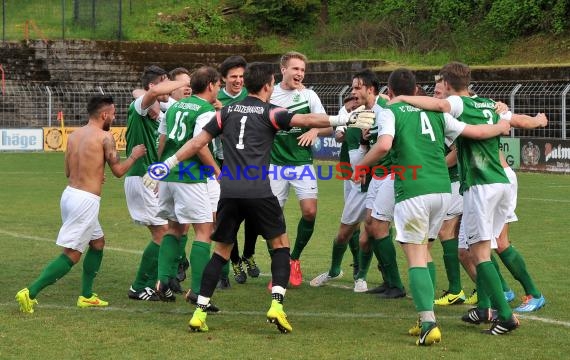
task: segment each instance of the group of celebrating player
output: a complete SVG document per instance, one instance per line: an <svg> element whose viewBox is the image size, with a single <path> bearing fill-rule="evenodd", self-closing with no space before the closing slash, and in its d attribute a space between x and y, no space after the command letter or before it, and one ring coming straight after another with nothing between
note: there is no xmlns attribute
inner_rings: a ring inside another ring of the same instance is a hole
<svg viewBox="0 0 570 360"><path fill-rule="evenodd" d="M266 318L282 332L293 331L282 306L287 286L299 286L303 281L299 257L313 234L317 210L317 177L297 177L293 175L314 170L311 146L317 136L334 135L343 142L340 160L355 168L421 165L414 179L364 175L344 183L344 206L339 230L333 242L330 269L309 282L316 287L343 276L340 264L349 244L353 255L354 292L374 293L383 298L403 298L406 293L399 273L391 223L408 262L409 289L419 318L408 334L418 337L416 345L430 345L441 341L441 332L436 321L433 305L476 304L461 320L471 323L491 322L488 334L499 335L512 331L520 324L507 302L514 297L498 271L490 250L495 248L501 260L526 291L524 302L515 311L538 311L546 302L529 275L521 254L509 243L506 223L516 220L516 177L500 154L498 137L513 127L531 128L547 125L546 117L512 114L505 105L469 93L470 71L466 65L454 62L444 66L437 79L436 98L419 96L414 74L405 68L393 71L388 80L388 96L379 94L380 82L371 70L362 70L352 76L352 91L338 115L328 117L316 93L303 85L307 57L297 52L288 52L280 59L282 81L276 85L271 63L247 63L242 56L231 56L220 65L220 72L206 65L190 73L181 67L168 73L156 65L147 67L141 77L143 89L134 93L136 99L129 107L127 127L127 161L119 162L113 138L106 132L114 118L114 103L107 97L93 97L88 105L90 123L69 138L65 169L70 183L61 199L63 224L57 243L64 248L63 254L47 266L38 279L15 295L22 312L33 313L38 292L66 274L85 252L82 293L76 304L81 307L108 306L92 289L93 280L101 263L104 239L97 217L104 163L108 163L116 176L127 175L124 183L129 213L135 222L147 226L151 234L127 297L145 301L173 301L190 267L191 285L184 298L197 306L188 326L193 331L207 332L206 313L220 311L210 300L216 288L228 289L230 263L237 283L260 274L254 258L256 240L259 234L266 240L271 258L271 304ZM225 169L276 167L274 173L292 175L281 179L258 177L224 179L204 178L200 172L203 165L212 167L218 176L222 162ZM444 250L444 262L450 286L441 298L435 299L435 268L429 250L438 234ZM282 212L291 187L295 188L301 211L295 243L291 252ZM374 254L385 282L369 290L366 278ZM461 285L459 270L460 262L476 284L476 292L467 300ZM103 154L87 172L87 150L74 144L82 141L91 143L91 151ZM237 233L242 222L246 222L243 256L239 256ZM186 248L190 223L196 234L187 259ZM185 159L194 165L182 169ZM211 257L211 240L216 244Z"/></svg>

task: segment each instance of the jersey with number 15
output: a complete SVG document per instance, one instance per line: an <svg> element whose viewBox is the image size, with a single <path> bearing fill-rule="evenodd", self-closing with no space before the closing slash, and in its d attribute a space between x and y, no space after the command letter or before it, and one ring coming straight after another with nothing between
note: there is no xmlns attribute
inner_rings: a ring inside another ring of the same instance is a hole
<svg viewBox="0 0 570 360"><path fill-rule="evenodd" d="M215 115L215 110L212 104L205 100L194 95L192 95L173 104L168 110L166 114L166 140L164 150L161 158L161 162L173 155L189 140L200 133L203 126ZM201 168L202 163L197 155L195 155L183 164L172 168L169 174L163 181L172 182L197 183L203 183L207 181ZM193 164L188 170L191 174L184 174L180 175L180 166L190 166L191 162Z"/></svg>

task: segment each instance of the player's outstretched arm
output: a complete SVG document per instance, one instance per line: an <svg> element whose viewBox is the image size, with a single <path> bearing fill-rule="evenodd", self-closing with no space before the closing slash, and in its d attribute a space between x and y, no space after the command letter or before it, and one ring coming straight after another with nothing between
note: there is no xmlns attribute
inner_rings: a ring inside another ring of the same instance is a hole
<svg viewBox="0 0 570 360"><path fill-rule="evenodd" d="M295 114L291 119L290 126L303 127L326 128L346 125L350 127L357 127L363 129L368 129L375 123L375 113L371 110L364 110L363 105L361 107L346 115L327 116L326 114Z"/></svg>
<svg viewBox="0 0 570 360"><path fill-rule="evenodd" d="M548 123L547 116L543 113L539 113L533 117L527 115L521 114L512 114L510 121L512 127L528 129L532 129L540 127L545 127Z"/></svg>
<svg viewBox="0 0 570 360"><path fill-rule="evenodd" d="M136 161L138 159L146 154L146 148L142 143L134 147L129 157L125 160L121 162L120 157L116 149L116 144L113 135L108 133L103 141L103 143L105 160L108 164L114 176L118 178L122 177L131 167Z"/></svg>
<svg viewBox="0 0 570 360"><path fill-rule="evenodd" d="M449 113L451 110L451 105L447 99L439 99L431 97L425 96L420 96L400 95L391 99L388 103L390 105L399 102L404 102L421 109L442 112Z"/></svg>
<svg viewBox="0 0 570 360"><path fill-rule="evenodd" d="M163 95L169 94L173 91L181 87L185 86L189 86L188 81L184 80L174 80L172 81L167 79L156 85L149 88L149 90L145 93L141 104L141 108L145 109L152 105L157 100L158 96Z"/></svg>
<svg viewBox="0 0 570 360"><path fill-rule="evenodd" d="M182 161L183 161L195 155L212 140L212 136L206 131L202 130L199 134L188 141L173 155L165 160L163 163L168 169L171 169ZM159 174L154 174L154 176L150 176L148 172L142 177L143 185L149 189L155 191L159 181L156 179ZM165 169L160 169L165 171Z"/></svg>
<svg viewBox="0 0 570 360"><path fill-rule="evenodd" d="M486 139L498 136L509 131L510 127L509 121L503 120L498 120L500 121L496 124L466 125L464 129L461 133L462 136L478 140Z"/></svg>

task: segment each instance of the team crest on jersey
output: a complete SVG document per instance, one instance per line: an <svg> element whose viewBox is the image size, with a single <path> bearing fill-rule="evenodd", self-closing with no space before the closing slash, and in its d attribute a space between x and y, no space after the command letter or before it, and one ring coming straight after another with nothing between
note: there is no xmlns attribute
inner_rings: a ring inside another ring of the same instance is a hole
<svg viewBox="0 0 570 360"><path fill-rule="evenodd" d="M301 99L301 97L299 93L297 93L292 96L292 101L295 102L299 102Z"/></svg>
<svg viewBox="0 0 570 360"><path fill-rule="evenodd" d="M527 165L537 165L540 158L540 150L538 146L529 141L527 144L522 147L522 159L524 164Z"/></svg>

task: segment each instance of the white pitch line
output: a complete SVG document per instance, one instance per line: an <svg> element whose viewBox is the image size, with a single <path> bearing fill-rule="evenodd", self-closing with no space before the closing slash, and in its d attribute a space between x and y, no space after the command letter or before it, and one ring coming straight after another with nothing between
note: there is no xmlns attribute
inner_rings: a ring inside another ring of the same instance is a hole
<svg viewBox="0 0 570 360"><path fill-rule="evenodd" d="M554 202L569 203L570 201L570 200L566 199L555 199L537 198L523 197L519 197L519 199L524 200L536 201L547 202Z"/></svg>
<svg viewBox="0 0 570 360"><path fill-rule="evenodd" d="M0 234L6 235L14 238L39 241L55 243L56 239L40 237L30 235L26 235L7 231L0 228ZM105 246L105 250L115 251L139 255L143 252L139 250L134 250Z"/></svg>
<svg viewBox="0 0 570 360"><path fill-rule="evenodd" d="M356 314L352 313L348 314L344 313L322 313L300 312L288 312L290 315L304 317L317 317L340 318L356 317L357 318L390 318L390 316L382 313L372 313ZM533 315L517 314L519 318L567 327L570 327L570 322L553 319L538 317ZM7 235L16 238L47 242L56 242L52 239L15 233L0 229L0 234ZM148 309L134 309L116 308L112 307L101 308L96 310L125 312L129 313L148 312ZM264 315L264 313L249 311L222 311L223 314L243 316L244 315ZM105 249L113 251L135 254L140 255L143 251L132 250L120 248L105 247ZM40 306L45 308L70 310L71 309L76 309L75 307L45 304ZM349 286L340 284L327 284L327 286L345 289L353 289ZM174 309L169 312L174 314L179 313L190 314L191 311L187 312ZM13 303L0 303L0 306L17 306ZM451 319L456 317L440 315L438 318ZM269 278L269 274L262 273L261 276Z"/></svg>
<svg viewBox="0 0 570 360"><path fill-rule="evenodd" d="M346 313L287 311L288 316L316 318L323 318L352 319L357 318L364 319L393 318L392 314L387 314L378 312L374 313ZM108 306L103 308L94 308L93 311L114 312L119 312L132 314L139 313L146 313L150 312L149 308L129 308ZM557 325L570 328L570 322L538 317L539 316L517 314L518 318L534 321ZM224 315L235 316L258 316L263 317L267 313L256 311L242 311L222 310L219 314L210 314L215 317ZM158 312L162 314L183 315L192 315L193 308L182 309L178 308L166 310L161 307ZM76 311L78 308L74 306L70 306L50 304L42 304L35 307L40 312L42 308L71 311ZM438 315L437 318L449 320L458 318L458 316L450 315ZM0 303L0 307L12 307L17 308L17 304L15 303ZM79 309L81 311L87 311L83 309Z"/></svg>

